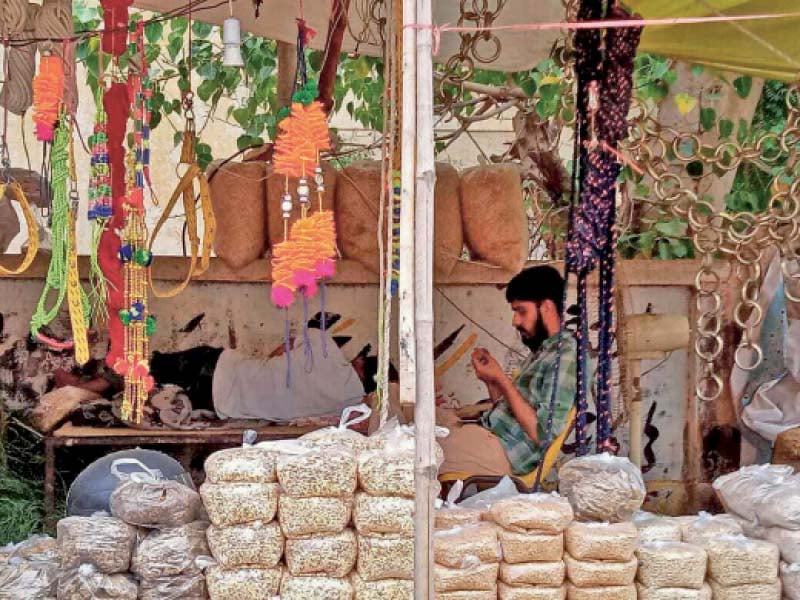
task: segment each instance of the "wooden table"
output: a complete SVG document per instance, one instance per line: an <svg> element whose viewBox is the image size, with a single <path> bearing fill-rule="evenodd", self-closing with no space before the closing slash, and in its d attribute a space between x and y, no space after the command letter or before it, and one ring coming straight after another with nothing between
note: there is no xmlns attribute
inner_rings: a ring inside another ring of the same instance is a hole
<svg viewBox="0 0 800 600"><path fill-rule="evenodd" d="M110 428L77 426L66 424L44 438L45 466L44 489L44 507L45 527L49 532L54 529L56 462L56 453L59 448L85 446L106 446L117 448L170 445L192 447L205 445L226 446L233 447L241 444L243 432L247 429L256 429L259 441L287 439L292 439L319 428L321 426L287 426L267 425L254 428L208 429L187 431L166 429L148 430L129 428Z"/></svg>

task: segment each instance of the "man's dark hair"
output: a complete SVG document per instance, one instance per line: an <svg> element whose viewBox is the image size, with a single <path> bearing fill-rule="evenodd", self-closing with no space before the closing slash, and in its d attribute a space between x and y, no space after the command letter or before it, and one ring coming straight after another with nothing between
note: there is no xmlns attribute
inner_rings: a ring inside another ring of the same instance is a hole
<svg viewBox="0 0 800 600"><path fill-rule="evenodd" d="M563 308L564 280L559 271L549 265L542 265L524 269L510 280L506 288L506 300L510 303L516 301L526 301L540 303L545 300L552 300L561 315Z"/></svg>

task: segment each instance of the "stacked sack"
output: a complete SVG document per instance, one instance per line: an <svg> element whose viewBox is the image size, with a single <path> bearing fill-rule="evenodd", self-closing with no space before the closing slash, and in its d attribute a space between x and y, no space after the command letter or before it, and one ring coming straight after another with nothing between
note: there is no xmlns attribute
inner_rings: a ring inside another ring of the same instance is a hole
<svg viewBox="0 0 800 600"><path fill-rule="evenodd" d="M130 569L139 582L138 596L139 600L203 600L208 598L202 568L209 552L204 539L208 524L200 496L195 490L177 481L162 479L159 474L140 462L132 459L121 459L112 463L112 472L121 480L109 498L111 514L129 526L138 528L137 538L138 542L130 559ZM101 594L81 595L83 589L92 589L102 577L87 566L73 577L70 584L75 591L68 597L77 599L103 597ZM114 583L120 591L115 595L108 591L105 596L127 598L123 580ZM133 472L122 471L123 464L133 466ZM60 598L67 578L62 577L59 593Z"/></svg>
<svg viewBox="0 0 800 600"><path fill-rule="evenodd" d="M779 552L776 545L765 541L750 539L742 535L721 535L704 540L704 548L708 555L708 577L714 600L781 600L781 584L779 578Z"/></svg>
<svg viewBox="0 0 800 600"><path fill-rule="evenodd" d="M56 540L46 535L36 535L18 544L13 544L0 548L0 600L26 600L55 599L56 593L59 564L58 550Z"/></svg>
<svg viewBox="0 0 800 600"><path fill-rule="evenodd" d="M638 544L638 532L636 526L629 522L615 523L585 523L575 522L566 529L565 536L565 559L568 581L568 599L573 600L636 600L636 589L634 583L638 565L635 554Z"/></svg>
<svg viewBox="0 0 800 600"><path fill-rule="evenodd" d="M711 588L705 583L707 559L706 551L697 545L676 541L650 541L641 543L635 554L638 560L637 587L639 600L711 600Z"/></svg>
<svg viewBox="0 0 800 600"><path fill-rule="evenodd" d="M665 542L673 541L678 542L682 541L682 530L680 521L676 518L672 517L659 515L644 511L637 511L632 518L632 522L636 526L640 545L645 543L658 541Z"/></svg>
<svg viewBox="0 0 800 600"><path fill-rule="evenodd" d="M284 537L278 523L275 519L278 507L278 486L276 472L276 457L274 453L257 447L243 447L224 450L210 455L205 464L206 482L200 487L200 493L211 523L206 532L208 547L216 563L206 570L206 583L211 600L232 599L253 600L278 594L283 570L279 565L284 549Z"/></svg>
<svg viewBox="0 0 800 600"><path fill-rule="evenodd" d="M566 597L565 566L563 559L564 543L564 531L573 520L573 511L565 499L555 494L514 495L491 504L488 516L498 527L498 537L502 554L502 562L499 569L498 598L502 600L562 600Z"/></svg>
<svg viewBox="0 0 800 600"><path fill-rule="evenodd" d="M501 554L498 539L497 529L491 522L465 525L436 531L434 535L434 584L437 600L449 600L466 596L475 600L492 600L498 597L498 577ZM561 576L563 580L563 564Z"/></svg>
<svg viewBox="0 0 800 600"><path fill-rule="evenodd" d="M72 516L59 521L57 525L57 537L61 571L58 582L57 597L61 600L81 600L104 597L122 600L136 600L138 596L138 586L128 573L138 533L134 527L115 517L103 516L84 517Z"/></svg>
<svg viewBox="0 0 800 600"><path fill-rule="evenodd" d="M772 542L778 546L782 563L781 570L784 597L790 600L800 600L800 582L796 575L800 570L800 476L794 474L791 465L748 465L738 471L718 478L712 485L726 510L737 519L748 537Z"/></svg>

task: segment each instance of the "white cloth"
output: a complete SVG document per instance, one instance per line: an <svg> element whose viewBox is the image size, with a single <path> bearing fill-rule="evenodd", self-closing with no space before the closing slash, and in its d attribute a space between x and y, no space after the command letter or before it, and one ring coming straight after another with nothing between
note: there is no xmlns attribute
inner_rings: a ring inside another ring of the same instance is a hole
<svg viewBox="0 0 800 600"><path fill-rule="evenodd" d="M339 414L344 408L361 402L364 395L364 388L356 372L332 339L327 340L327 353L323 352L321 330L313 329L309 332L311 358L307 361L306 350L301 342L290 352L291 362L291 385L287 388L287 364L285 355L270 360L254 359L230 350L224 350L218 361L213 378L213 399L215 409L220 418L255 419L283 422L301 418Z"/></svg>

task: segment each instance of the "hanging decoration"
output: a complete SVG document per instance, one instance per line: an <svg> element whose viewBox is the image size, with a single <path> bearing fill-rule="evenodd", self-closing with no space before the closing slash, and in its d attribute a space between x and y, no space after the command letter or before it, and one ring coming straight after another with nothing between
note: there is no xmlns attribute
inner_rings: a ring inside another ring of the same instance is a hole
<svg viewBox="0 0 800 600"><path fill-rule="evenodd" d="M298 20L297 70L300 89L293 94L291 109L279 124L279 134L275 143L273 162L274 172L285 177L285 192L282 199L281 208L284 221L284 240L276 245L273 251L271 300L276 306L286 311L286 355L288 363L290 349L288 308L294 303L296 292L302 295L304 315L308 314L308 299L314 297L321 288L322 299L322 330L323 350L325 341L325 308L324 304L325 280L334 276L337 251L335 223L332 212L322 208L325 189L323 171L320 162L320 153L330 149L330 135L327 122L327 115L321 103L317 100L318 92L316 84L307 80L307 69L305 59L305 47L313 33L301 16ZM290 188L290 178L298 178L296 192L301 216L289 229L294 203ZM318 211L309 214L312 207L310 181L312 177L318 201ZM307 364L313 359L310 354L310 344L305 343ZM307 318L304 318L304 335L307 339ZM287 364L287 386L291 367Z"/></svg>
<svg viewBox="0 0 800 600"><path fill-rule="evenodd" d="M34 112L33 117L37 139L42 142L53 142L54 133L63 99L65 76L64 66L61 58L53 54L44 54L41 58L38 72L33 81L34 103Z"/></svg>
<svg viewBox="0 0 800 600"><path fill-rule="evenodd" d="M598 29L579 30L576 34L578 89L578 149L580 176L578 203L571 210L571 223L566 245L566 272L576 274L579 314L578 340L576 441L581 455L587 451L586 416L588 409L588 274L599 267L599 321L596 400L597 410L597 452L616 450L612 435L611 387L616 236L616 182L621 169L616 148L627 133L627 116L631 103L633 61L641 34L641 28L613 28L606 31ZM580 20L597 20L605 17L618 20L631 18L623 9L614 6L604 16L602 0L583 0L579 14Z"/></svg>

